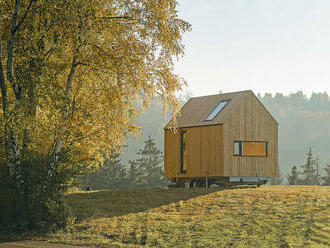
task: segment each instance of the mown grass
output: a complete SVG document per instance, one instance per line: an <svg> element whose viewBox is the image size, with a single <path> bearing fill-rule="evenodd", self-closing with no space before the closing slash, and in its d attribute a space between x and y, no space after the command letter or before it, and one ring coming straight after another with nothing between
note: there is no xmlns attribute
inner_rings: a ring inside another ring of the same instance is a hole
<svg viewBox="0 0 330 248"><path fill-rule="evenodd" d="M296 186L263 186L259 188L205 189L164 189L121 191L103 191L79 193L69 195L67 199L76 217L76 222L66 229L53 234L48 237L48 241L70 244L91 245L97 247L284 247L330 247L330 187Z"/></svg>

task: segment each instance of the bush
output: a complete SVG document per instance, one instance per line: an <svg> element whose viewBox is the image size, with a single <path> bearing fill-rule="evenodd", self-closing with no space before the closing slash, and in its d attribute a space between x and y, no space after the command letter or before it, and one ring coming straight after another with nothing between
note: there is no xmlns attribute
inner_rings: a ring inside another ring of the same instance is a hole
<svg viewBox="0 0 330 248"><path fill-rule="evenodd" d="M4 164L0 164L0 219L1 231L8 230L16 232L23 232L29 230L47 231L65 227L70 219L70 210L66 205L64 199L64 195L68 188L73 186L76 178L81 175L81 168L86 165L82 163L70 164L71 158L75 153L72 151L65 151L60 155L61 160L57 164L54 174L46 188L45 183L48 171L48 167L45 165L49 158L36 153L31 152L25 153L21 163L22 173L23 187L20 192L13 190L15 189L6 176L6 168Z"/></svg>

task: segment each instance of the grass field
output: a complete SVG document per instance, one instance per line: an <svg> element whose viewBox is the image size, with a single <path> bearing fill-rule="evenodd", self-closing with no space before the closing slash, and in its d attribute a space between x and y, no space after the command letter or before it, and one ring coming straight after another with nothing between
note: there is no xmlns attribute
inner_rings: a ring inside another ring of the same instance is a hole
<svg viewBox="0 0 330 248"><path fill-rule="evenodd" d="M330 247L330 187L296 186L263 186L259 188L247 188L189 189L163 189L120 191L98 191L70 194L67 199L76 217L75 223L65 230L52 234L47 238L50 242L80 245L91 245L97 247L303 247Z"/></svg>

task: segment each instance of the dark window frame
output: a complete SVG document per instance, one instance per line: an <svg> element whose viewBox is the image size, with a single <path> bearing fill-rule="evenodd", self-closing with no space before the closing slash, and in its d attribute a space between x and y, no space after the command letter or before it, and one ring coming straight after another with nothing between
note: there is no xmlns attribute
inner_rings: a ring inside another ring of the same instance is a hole
<svg viewBox="0 0 330 248"><path fill-rule="evenodd" d="M239 155L232 154L234 155L232 156L247 157L268 157L268 142L266 141L260 141L244 140L234 140L233 146L235 146L235 143L239 143ZM245 142L249 142L260 143L265 143L266 145L266 155L261 156L257 155L243 155L243 148L242 144Z"/></svg>
<svg viewBox="0 0 330 248"><path fill-rule="evenodd" d="M212 110L204 119L204 121L213 121L218 115L227 105L231 99L227 99L225 100L221 100ZM222 102L226 102L226 103L218 112L212 119L208 119L208 118Z"/></svg>
<svg viewBox="0 0 330 248"><path fill-rule="evenodd" d="M180 160L181 158L180 165L180 173L185 174L186 172L187 171L183 169L184 165L184 152L186 148L186 145L184 141L184 135L186 134L186 130L181 130L180 133Z"/></svg>
<svg viewBox="0 0 330 248"><path fill-rule="evenodd" d="M242 141L234 141L234 156L242 156ZM239 154L235 154L235 143L238 143L239 145Z"/></svg>

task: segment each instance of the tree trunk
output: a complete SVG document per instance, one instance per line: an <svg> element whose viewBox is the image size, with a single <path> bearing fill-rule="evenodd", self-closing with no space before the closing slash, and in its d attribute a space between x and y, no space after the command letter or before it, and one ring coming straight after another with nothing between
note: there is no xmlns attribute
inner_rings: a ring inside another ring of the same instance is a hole
<svg viewBox="0 0 330 248"><path fill-rule="evenodd" d="M4 68L2 62L3 59L2 54L2 45L0 41L0 83L2 98L2 108L4 116L5 121L6 120L7 114L7 107L8 103L7 94L7 90L5 78ZM7 175L9 179L14 175L11 160L11 154L9 146L8 137L8 126L7 122L5 122L4 133L5 148L6 156L7 163L6 164L6 169Z"/></svg>
<svg viewBox="0 0 330 248"><path fill-rule="evenodd" d="M72 62L70 72L67 79L66 88L65 105L62 113L63 119L66 122L69 117L70 107L72 95L72 87L76 70L77 64L78 49L75 49L75 51ZM53 154L53 158L51 162L48 167L48 169L43 188L43 193L45 193L50 185L51 185L51 181L57 166L58 159L63 145L62 139L58 138L55 143L55 146Z"/></svg>
<svg viewBox="0 0 330 248"><path fill-rule="evenodd" d="M5 122L5 142L7 165L7 174L9 179L10 187L14 202L15 216L17 220L23 220L26 214L25 211L24 181L22 173L20 151L18 143L17 137L11 123ZM18 14L20 6L20 0L15 0L14 10L12 17L11 31L7 45L7 80L11 85L15 94L15 98L18 102L21 98L22 91L20 86L17 84L15 76L13 67L14 61L14 50L16 38L16 33L18 29L17 23L18 21ZM0 77L2 94L3 106L3 111L6 122L8 118L7 114L8 112L8 103L6 81L4 77L4 68L2 62L2 45L1 47L1 51Z"/></svg>

